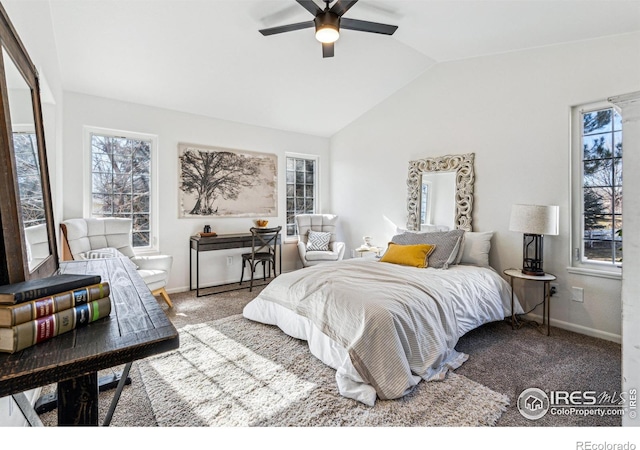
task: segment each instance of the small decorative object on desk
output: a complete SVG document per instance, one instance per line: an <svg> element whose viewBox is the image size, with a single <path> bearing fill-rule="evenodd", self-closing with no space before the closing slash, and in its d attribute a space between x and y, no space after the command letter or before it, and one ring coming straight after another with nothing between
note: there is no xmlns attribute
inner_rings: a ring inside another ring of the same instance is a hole
<svg viewBox="0 0 640 450"><path fill-rule="evenodd" d="M211 233L211 229L210 225L205 225L204 228L204 233Z"/></svg>
<svg viewBox="0 0 640 450"><path fill-rule="evenodd" d="M372 239L370 236L365 236L363 237L364 245L361 247L367 247L365 248L371 247L371 243Z"/></svg>
<svg viewBox="0 0 640 450"><path fill-rule="evenodd" d="M199 232L195 234L197 235L195 236L200 237L212 237L217 236L217 233L215 232Z"/></svg>
<svg viewBox="0 0 640 450"><path fill-rule="evenodd" d="M257 226L262 228L267 226L268 224L268 220L263 219L259 219L255 221Z"/></svg>

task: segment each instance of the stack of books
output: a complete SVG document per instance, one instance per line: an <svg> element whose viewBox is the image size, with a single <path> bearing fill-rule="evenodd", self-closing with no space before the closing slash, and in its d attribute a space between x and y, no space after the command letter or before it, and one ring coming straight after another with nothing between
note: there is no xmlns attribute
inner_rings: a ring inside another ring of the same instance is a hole
<svg viewBox="0 0 640 450"><path fill-rule="evenodd" d="M60 274L49 277L12 284L0 286L0 352L13 353L108 316L111 312L110 287L108 282L102 282L99 275Z"/></svg>

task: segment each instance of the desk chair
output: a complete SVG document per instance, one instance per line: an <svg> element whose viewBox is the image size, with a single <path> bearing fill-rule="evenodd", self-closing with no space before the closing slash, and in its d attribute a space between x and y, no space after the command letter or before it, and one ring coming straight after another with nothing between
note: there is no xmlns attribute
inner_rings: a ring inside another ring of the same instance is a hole
<svg viewBox="0 0 640 450"><path fill-rule="evenodd" d="M251 270L250 289L250 293L252 290L255 270L258 264L262 263L263 269L263 280L266 281L267 267L270 278L273 269L273 275L275 278L276 272L275 268L276 262L276 249L280 232L281 232L282 226L270 228L262 228L252 227L250 230L252 234L252 249L251 253L246 253L242 254L243 263L240 284L242 284L246 265L248 264Z"/></svg>

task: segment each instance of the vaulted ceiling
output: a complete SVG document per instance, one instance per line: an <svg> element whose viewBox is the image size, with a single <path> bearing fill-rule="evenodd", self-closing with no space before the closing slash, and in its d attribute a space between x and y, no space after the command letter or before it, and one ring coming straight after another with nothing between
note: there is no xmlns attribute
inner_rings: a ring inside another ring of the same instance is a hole
<svg viewBox="0 0 640 450"><path fill-rule="evenodd" d="M260 35L259 29L310 20L314 18L294 0L49 0L64 90L117 99L256 125L329 137L437 63L639 31L640 27L640 1L530 0L490 1L360 0L344 17L399 25L393 37L344 29L335 45L335 58L322 58L321 45L315 39L312 28L267 37Z"/></svg>

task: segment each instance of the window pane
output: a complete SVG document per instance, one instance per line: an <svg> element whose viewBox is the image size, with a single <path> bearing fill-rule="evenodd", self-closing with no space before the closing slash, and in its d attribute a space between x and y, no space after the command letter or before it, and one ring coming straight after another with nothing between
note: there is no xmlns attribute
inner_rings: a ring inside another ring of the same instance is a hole
<svg viewBox="0 0 640 450"><path fill-rule="evenodd" d="M286 160L286 170L291 170L291 171L295 169L295 162L294 158L287 157Z"/></svg>
<svg viewBox="0 0 640 450"><path fill-rule="evenodd" d="M298 184L304 184L305 178L305 173L303 172L296 172L295 181Z"/></svg>
<svg viewBox="0 0 640 450"><path fill-rule="evenodd" d="M314 196L314 186L312 185L306 185L305 188L305 196L308 197L313 198Z"/></svg>
<svg viewBox="0 0 640 450"><path fill-rule="evenodd" d="M612 109L606 109L583 114L583 126L584 134L599 133L597 132L611 131L612 127Z"/></svg>
<svg viewBox="0 0 640 450"><path fill-rule="evenodd" d="M591 136L584 136L584 159L587 160L599 159L612 157L612 134L598 134Z"/></svg>
<svg viewBox="0 0 640 450"><path fill-rule="evenodd" d="M149 228L150 223L148 215L134 215L133 218L133 230L136 231L148 231L150 227Z"/></svg>
<svg viewBox="0 0 640 450"><path fill-rule="evenodd" d="M304 197L304 185L298 185L297 184L295 193L296 197Z"/></svg>
<svg viewBox="0 0 640 450"><path fill-rule="evenodd" d="M286 195L289 196L293 196L294 194L294 185L292 184L287 184L286 189Z"/></svg>
<svg viewBox="0 0 640 450"><path fill-rule="evenodd" d="M296 171L304 171L305 169L305 160L301 159L296 159L296 163L295 168Z"/></svg>
<svg viewBox="0 0 640 450"><path fill-rule="evenodd" d="M133 246L136 247L141 247L150 246L150 233L148 232L135 232L132 234L132 238Z"/></svg>
<svg viewBox="0 0 640 450"><path fill-rule="evenodd" d="M306 171L309 173L314 173L315 169L315 161L313 160L307 160L306 163Z"/></svg>
<svg viewBox="0 0 640 450"><path fill-rule="evenodd" d="M287 171L286 174L286 182L289 183L294 183L295 181L295 172L291 171Z"/></svg>

